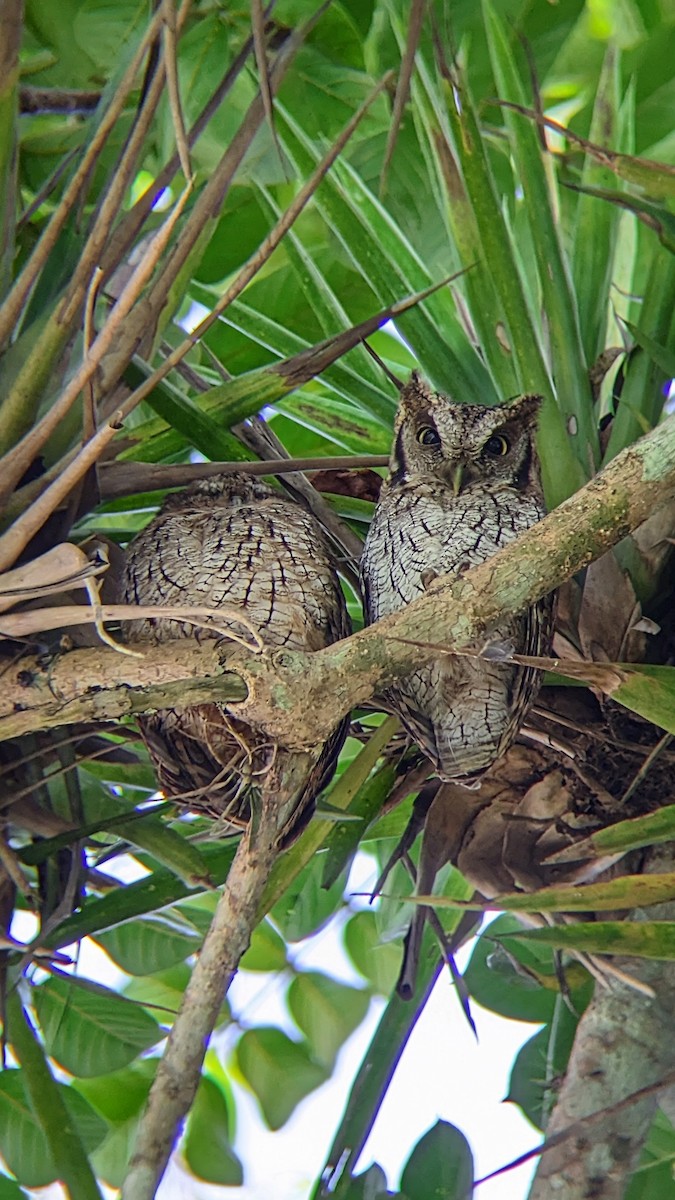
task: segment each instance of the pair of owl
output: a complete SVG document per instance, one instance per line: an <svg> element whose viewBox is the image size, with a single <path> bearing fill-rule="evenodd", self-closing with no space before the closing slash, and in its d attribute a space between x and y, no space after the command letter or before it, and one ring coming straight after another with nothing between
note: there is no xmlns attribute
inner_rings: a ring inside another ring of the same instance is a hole
<svg viewBox="0 0 675 1200"><path fill-rule="evenodd" d="M534 441L540 398L528 395L492 408L458 404L429 388L416 373L401 390L390 465L364 549L361 567L367 622L395 612L422 594L434 576L456 574L488 558L545 514ZM312 514L264 483L242 474L214 477L169 497L158 515L128 548L123 598L128 603L236 608L260 630L265 646L315 651L349 634L349 621L330 546ZM384 700L426 754L441 779L473 781L512 743L533 699L538 680L531 670L475 658L441 654L388 692ZM273 780L279 786L279 756L293 757L236 717L236 709L215 702L143 716L140 727L165 794L221 819L223 828L246 823L256 794ZM318 749L294 783L293 817L279 832L280 845L290 842L311 814L315 796L330 778L347 730L347 717L326 745ZM546 601L500 625L493 635L523 653L540 653L548 636L550 606ZM194 626L161 619L135 621L127 634L130 641L161 641L194 634Z"/></svg>

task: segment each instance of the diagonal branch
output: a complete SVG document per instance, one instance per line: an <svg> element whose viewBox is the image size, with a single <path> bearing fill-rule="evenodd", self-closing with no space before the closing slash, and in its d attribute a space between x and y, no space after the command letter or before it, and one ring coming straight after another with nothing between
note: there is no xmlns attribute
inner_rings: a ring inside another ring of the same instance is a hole
<svg viewBox="0 0 675 1200"><path fill-rule="evenodd" d="M303 749L325 739L341 716L438 654L433 642L460 649L474 642L503 616L518 613L612 547L675 495L675 420L674 416L616 457L596 478L519 539L459 579L444 578L433 583L426 594L399 613L327 649L310 654L284 650L255 657L210 643L184 641L147 649L144 659L125 661L122 681L120 656L106 649L73 651L46 667L32 658L7 668L0 704L0 741L33 730L84 720L105 719L170 707L180 694L181 702L240 701L236 715L259 724L289 749Z"/></svg>

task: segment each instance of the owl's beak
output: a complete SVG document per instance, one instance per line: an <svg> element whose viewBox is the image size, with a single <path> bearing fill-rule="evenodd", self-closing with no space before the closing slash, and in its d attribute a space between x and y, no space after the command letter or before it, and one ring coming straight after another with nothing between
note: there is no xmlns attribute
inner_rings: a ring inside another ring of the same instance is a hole
<svg viewBox="0 0 675 1200"><path fill-rule="evenodd" d="M464 480L465 470L465 463L459 463L453 469L451 477L451 484L454 495L457 496L460 494Z"/></svg>

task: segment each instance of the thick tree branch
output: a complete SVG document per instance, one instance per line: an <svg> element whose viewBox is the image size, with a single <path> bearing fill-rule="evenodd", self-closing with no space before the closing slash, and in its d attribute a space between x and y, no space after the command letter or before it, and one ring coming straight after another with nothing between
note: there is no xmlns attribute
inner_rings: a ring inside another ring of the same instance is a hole
<svg viewBox="0 0 675 1200"><path fill-rule="evenodd" d="M82 721L114 718L207 699L242 702L237 714L259 723L289 748L304 748L325 739L340 717L384 687L430 659L437 651L396 640L406 638L460 648L476 640L502 616L520 611L616 544L675 495L675 418L671 418L620 455L592 481L532 529L487 562L454 580L441 579L407 609L329 648L310 654L280 650L270 655L247 655L223 643L182 641L147 650L143 660L125 659L107 648L72 651L46 667L33 658L24 658L5 671L0 699L0 741L35 730Z"/></svg>

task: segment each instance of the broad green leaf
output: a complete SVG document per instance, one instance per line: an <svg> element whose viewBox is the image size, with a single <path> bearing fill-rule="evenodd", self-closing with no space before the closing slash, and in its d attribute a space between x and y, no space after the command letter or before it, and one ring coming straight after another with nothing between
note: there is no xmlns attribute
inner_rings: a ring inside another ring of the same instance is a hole
<svg viewBox="0 0 675 1200"><path fill-rule="evenodd" d="M188 887L179 880L172 871L157 868L149 877L120 887L111 893L101 897L89 897L78 912L60 922L49 934L46 944L53 948L65 946L83 937L101 932L122 922L163 908L201 889ZM219 886L226 878L235 850L235 845L217 843L203 847L202 851L213 883Z"/></svg>
<svg viewBox="0 0 675 1200"><path fill-rule="evenodd" d="M217 1083L207 1076L202 1076L191 1110L186 1134L181 1147L186 1163L193 1174L208 1183L239 1187L243 1182L243 1167L231 1146L227 1103Z"/></svg>
<svg viewBox="0 0 675 1200"><path fill-rule="evenodd" d="M105 1074L128 1064L141 1052L156 1044L162 1038L162 1031L156 1021L138 1005L112 991L97 984L75 978L53 977L34 989L34 1001L48 1053L73 1074L86 1077Z"/></svg>
<svg viewBox="0 0 675 1200"><path fill-rule="evenodd" d="M22 1190L15 1182L5 1177L0 1177L0 1200L28 1200L27 1193Z"/></svg>
<svg viewBox="0 0 675 1200"><path fill-rule="evenodd" d="M397 980L401 965L402 945L400 941L385 942L380 937L376 915L369 910L363 910L351 916L344 929L344 939L346 948L354 964L360 972L371 984L375 991L385 996L390 995Z"/></svg>
<svg viewBox="0 0 675 1200"><path fill-rule="evenodd" d="M153 975L138 976L129 980L124 989L124 995L148 1008L163 1025L169 1024L180 1008L185 990L191 975L190 967L184 961L173 967ZM223 1005L227 1011L227 1002Z"/></svg>
<svg viewBox="0 0 675 1200"><path fill-rule="evenodd" d="M260 971L264 972L283 971L287 965L287 955L285 942L269 921L265 920L261 922L253 932L249 947L242 958L240 964L240 968L249 971Z"/></svg>
<svg viewBox="0 0 675 1200"><path fill-rule="evenodd" d="M328 890L323 885L323 855L315 856L300 872L287 875L287 885L281 897L272 908L271 915L286 940L292 942L299 941L322 928L341 904L345 880L339 877Z"/></svg>
<svg viewBox="0 0 675 1200"><path fill-rule="evenodd" d="M631 956L650 959L667 960L675 959L675 922L665 921L626 921L622 922L606 921L574 924L541 928L503 936L509 940L513 937L554 947L592 953Z"/></svg>
<svg viewBox="0 0 675 1200"><path fill-rule="evenodd" d="M366 1172L353 1177L346 1181L341 1181L339 1189L336 1193L340 1200L386 1200L391 1197L399 1196L399 1193L392 1193L387 1190L387 1181L385 1173L377 1163L373 1163Z"/></svg>
<svg viewBox="0 0 675 1200"><path fill-rule="evenodd" d="M22 1185L29 1188L43 1187L56 1180L57 1174L51 1162L43 1131L34 1114L26 1093L23 1070L6 1069L0 1076L0 1151L6 1164ZM106 1124L85 1099L65 1084L56 1084L86 1150L90 1152L101 1143L106 1133Z"/></svg>
<svg viewBox="0 0 675 1200"><path fill-rule="evenodd" d="M360 841L371 823L377 816L393 785L396 775L396 768L390 764L385 764L367 779L356 794L349 807L349 814L361 818L354 822L344 822L338 825L329 838L323 880L324 886L329 887L349 865L353 859Z"/></svg>
<svg viewBox="0 0 675 1200"><path fill-rule="evenodd" d="M305 1044L293 1042L286 1034L275 1028L262 1026L245 1031L236 1046L236 1059L239 1070L258 1100L267 1125L273 1130L281 1128L301 1101L330 1077L330 1071L313 1060Z"/></svg>
<svg viewBox="0 0 675 1200"><path fill-rule="evenodd" d="M658 1110L641 1156L640 1162L629 1184L624 1200L663 1200L672 1188L674 1175L675 1153L675 1129L662 1110Z"/></svg>
<svg viewBox="0 0 675 1200"><path fill-rule="evenodd" d="M98 1176L112 1187L121 1187L135 1141L138 1122L154 1078L158 1060L154 1059L136 1060L131 1067L96 1078L75 1080L73 1085L108 1122L108 1134L92 1156L92 1163Z"/></svg>
<svg viewBox="0 0 675 1200"><path fill-rule="evenodd" d="M459 1129L440 1119L418 1142L404 1167L401 1179L401 1188L408 1200L428 1200L432 1197L442 1200L470 1200L473 1194L473 1156L468 1142Z"/></svg>
<svg viewBox="0 0 675 1200"><path fill-rule="evenodd" d="M516 945L513 957L507 955L497 939L501 934L521 929L522 925L515 917L504 915L495 919L478 938L468 966L464 973L464 981L473 999L485 1008L510 1019L536 1023L550 1020L554 1011L559 987L555 973L552 953L544 948Z"/></svg>
<svg viewBox="0 0 675 1200"><path fill-rule="evenodd" d="M518 1105L535 1127L544 1130L555 1102L558 1082L565 1074L578 1023L578 1015L573 1014L562 996L558 996L551 1020L523 1046L517 1055L510 1074L508 1094L505 1099Z"/></svg>
<svg viewBox="0 0 675 1200"><path fill-rule="evenodd" d="M303 972L295 976L288 990L288 1004L291 1015L309 1043L313 1059L329 1070L332 1070L339 1050L347 1039L361 1023L365 1017L370 1005L370 997L367 991L354 989L318 972Z"/></svg>
<svg viewBox="0 0 675 1200"><path fill-rule="evenodd" d="M112 1126L123 1123L138 1114L146 1099L155 1076L158 1059L148 1058L137 1061L127 1067L96 1077L77 1079L74 1086L105 1119Z"/></svg>
<svg viewBox="0 0 675 1200"><path fill-rule="evenodd" d="M109 930L99 934L95 939L118 965L130 975L144 975L153 974L180 963L200 949L202 939L198 932L180 917L177 909L155 913L120 924Z"/></svg>

